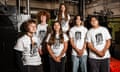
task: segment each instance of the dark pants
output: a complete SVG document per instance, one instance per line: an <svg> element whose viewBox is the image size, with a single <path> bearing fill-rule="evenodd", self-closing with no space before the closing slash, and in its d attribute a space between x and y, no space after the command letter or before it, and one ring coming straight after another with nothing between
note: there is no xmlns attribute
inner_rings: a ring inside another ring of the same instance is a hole
<svg viewBox="0 0 120 72"><path fill-rule="evenodd" d="M44 54L40 57L42 57L42 61L43 69L44 72L50 72L50 71L49 67L50 69L49 62L49 56L46 54Z"/></svg>
<svg viewBox="0 0 120 72"><path fill-rule="evenodd" d="M50 72L65 72L65 58L64 56L61 60L61 62L56 62L50 57L49 56L50 62Z"/></svg>
<svg viewBox="0 0 120 72"><path fill-rule="evenodd" d="M41 55L42 60L43 70L45 72L50 72L50 71L49 67L50 69L49 62L49 55L48 51L46 47L46 43L44 43L46 42L42 43L42 49L43 55Z"/></svg>
<svg viewBox="0 0 120 72"><path fill-rule="evenodd" d="M110 72L110 70L109 66L110 60L108 59L101 59L103 60L96 59L92 59L90 57L88 63L89 61L89 72Z"/></svg>
<svg viewBox="0 0 120 72"><path fill-rule="evenodd" d="M25 67L24 65L24 72L43 72L43 68L42 65L36 66L30 66L26 65Z"/></svg>

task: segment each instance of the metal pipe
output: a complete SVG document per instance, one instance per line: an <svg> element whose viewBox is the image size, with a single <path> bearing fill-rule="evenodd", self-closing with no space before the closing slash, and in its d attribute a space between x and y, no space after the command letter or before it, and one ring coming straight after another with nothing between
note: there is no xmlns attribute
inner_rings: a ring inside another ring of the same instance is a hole
<svg viewBox="0 0 120 72"><path fill-rule="evenodd" d="M28 16L30 13L30 3L29 5L30 1L28 0L26 0L26 9Z"/></svg>
<svg viewBox="0 0 120 72"><path fill-rule="evenodd" d="M21 1L20 0L16 0L17 12L17 13L19 16L21 11L20 10L20 5Z"/></svg>
<svg viewBox="0 0 120 72"><path fill-rule="evenodd" d="M85 0L83 0L83 21L85 21Z"/></svg>

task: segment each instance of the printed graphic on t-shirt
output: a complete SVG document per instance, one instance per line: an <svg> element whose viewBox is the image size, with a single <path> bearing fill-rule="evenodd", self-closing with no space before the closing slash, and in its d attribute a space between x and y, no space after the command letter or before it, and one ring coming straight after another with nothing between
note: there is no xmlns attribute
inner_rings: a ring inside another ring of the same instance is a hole
<svg viewBox="0 0 120 72"><path fill-rule="evenodd" d="M31 44L30 52L31 56L32 57L37 55L38 47L37 48L37 43L34 43L34 45Z"/></svg>
<svg viewBox="0 0 120 72"><path fill-rule="evenodd" d="M75 38L76 40L80 40L81 38L81 32L75 32Z"/></svg>
<svg viewBox="0 0 120 72"><path fill-rule="evenodd" d="M40 40L42 41L44 38L46 34L46 31L44 30L40 30L39 32Z"/></svg>
<svg viewBox="0 0 120 72"><path fill-rule="evenodd" d="M64 27L65 27L66 22L64 18L61 20L61 26Z"/></svg>
<svg viewBox="0 0 120 72"><path fill-rule="evenodd" d="M99 33L95 35L96 39L96 45L101 45L103 42L103 38L102 33Z"/></svg>
<svg viewBox="0 0 120 72"><path fill-rule="evenodd" d="M55 43L53 47L54 49L58 49L60 46L60 39L56 39Z"/></svg>

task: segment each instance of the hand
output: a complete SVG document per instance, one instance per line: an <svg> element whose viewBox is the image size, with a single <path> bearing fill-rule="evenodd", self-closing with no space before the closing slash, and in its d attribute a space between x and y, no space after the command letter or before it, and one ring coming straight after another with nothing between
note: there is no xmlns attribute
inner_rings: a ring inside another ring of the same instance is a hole
<svg viewBox="0 0 120 72"><path fill-rule="evenodd" d="M99 51L97 52L98 56L102 57L105 56L105 51L101 50L103 51Z"/></svg>
<svg viewBox="0 0 120 72"><path fill-rule="evenodd" d="M78 56L82 56L83 54L83 50L79 50L78 55Z"/></svg>
<svg viewBox="0 0 120 72"><path fill-rule="evenodd" d="M54 57L53 60L56 62L61 62L61 61L58 57Z"/></svg>
<svg viewBox="0 0 120 72"><path fill-rule="evenodd" d="M57 57L56 58L57 62L61 62L61 57L59 56Z"/></svg>

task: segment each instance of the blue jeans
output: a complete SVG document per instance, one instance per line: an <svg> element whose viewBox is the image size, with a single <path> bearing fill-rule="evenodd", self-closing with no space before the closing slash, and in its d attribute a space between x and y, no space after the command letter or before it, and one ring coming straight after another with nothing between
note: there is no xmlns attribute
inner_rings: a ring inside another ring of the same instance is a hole
<svg viewBox="0 0 120 72"><path fill-rule="evenodd" d="M80 57L72 55L73 68L73 72L78 72L79 68L80 68L81 72L87 72L87 55L82 56ZM79 66L80 66L81 67L79 67Z"/></svg>

